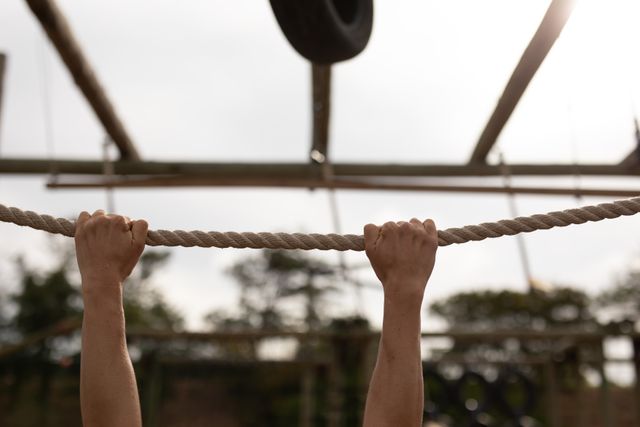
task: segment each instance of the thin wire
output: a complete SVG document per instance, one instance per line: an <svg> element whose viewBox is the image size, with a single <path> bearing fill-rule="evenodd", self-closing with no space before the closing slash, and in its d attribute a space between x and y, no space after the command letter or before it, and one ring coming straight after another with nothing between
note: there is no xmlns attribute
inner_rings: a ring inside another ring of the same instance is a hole
<svg viewBox="0 0 640 427"><path fill-rule="evenodd" d="M576 190L575 197L577 202L582 202L582 196L580 192L582 185L582 177L578 167L579 155L577 139L576 124L574 105L574 83L575 79L573 77L575 73L576 56L574 50L570 49L566 56L564 56L565 60L564 72L565 82L564 87L566 91L567 99L566 112L567 110L567 127L569 138L571 162L574 171L573 178L574 187ZM571 33L567 36L572 38L568 44L576 43L575 38Z"/></svg>
<svg viewBox="0 0 640 427"><path fill-rule="evenodd" d="M523 273L525 277L525 281L528 291L531 292L533 288L533 284L529 256L523 234L519 234L515 236ZM508 166L505 162L501 149L499 152L499 159L503 174L503 179L504 187L508 189L511 187L511 177ZM508 193L507 198L511 217L515 218L519 217L518 211L515 199L515 195L512 193Z"/></svg>
<svg viewBox="0 0 640 427"><path fill-rule="evenodd" d="M109 152L109 148L113 142L109 136L105 136L103 144L103 174L106 179L107 183L112 182L114 171L113 165L110 159ZM113 187L110 185L106 185L105 188L106 204L106 208L107 212L112 214L116 212L115 207L115 203L113 191Z"/></svg>
<svg viewBox="0 0 640 427"><path fill-rule="evenodd" d="M354 285L355 301L356 299L355 308L356 314L361 317L363 317L364 311L364 302L362 289L362 285L359 280L353 280L350 276L346 261L346 255L342 252L338 252L339 266L342 278L346 282L350 282ZM342 234L342 227L335 189L331 188L327 191L334 233L338 234ZM333 180L333 171L327 158L321 165L322 169L323 177L326 180Z"/></svg>
<svg viewBox="0 0 640 427"><path fill-rule="evenodd" d="M46 155L49 160L50 168L49 172L53 176L57 175L52 161L55 154L55 150L54 129L52 112L51 97L50 72L46 47L46 41L43 34L38 40L38 56L40 64L40 72L41 82L40 86L43 109L43 119Z"/></svg>
<svg viewBox="0 0 640 427"><path fill-rule="evenodd" d="M2 110L2 105L6 96L6 90L3 90L2 84L6 86L6 82L7 78L6 79L8 64L8 58L6 54L4 56L3 70L0 71L0 158L2 155L2 114L3 108Z"/></svg>
<svg viewBox="0 0 640 427"><path fill-rule="evenodd" d="M576 190L575 197L577 202L581 203L583 198L580 190L582 187L582 178L578 166L579 157L574 112L572 105L572 97L570 94L570 99L568 103L567 108L569 119L569 124L570 144L572 165L574 169L573 180L574 178L574 187Z"/></svg>

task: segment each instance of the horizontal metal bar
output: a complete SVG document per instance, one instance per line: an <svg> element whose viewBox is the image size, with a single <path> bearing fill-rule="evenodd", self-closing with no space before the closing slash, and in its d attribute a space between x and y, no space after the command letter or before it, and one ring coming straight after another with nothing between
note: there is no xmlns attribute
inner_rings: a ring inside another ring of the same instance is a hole
<svg viewBox="0 0 640 427"><path fill-rule="evenodd" d="M226 178L278 178L321 179L321 169L306 163L243 163L239 162L215 163L196 162L126 161L113 161L114 175L172 175ZM335 163L332 167L333 175L344 177L438 177L502 176L504 172L503 167L496 165L476 164L472 165L460 164L385 164ZM104 164L102 160L82 160L60 159L56 160L25 158L0 158L0 174L45 174L102 175ZM640 176L640 168L624 168L614 164L510 164L509 175L526 176L556 176L567 175L604 176Z"/></svg>
<svg viewBox="0 0 640 427"><path fill-rule="evenodd" d="M62 180L58 177L47 184L47 188L58 189L119 188L185 187L247 187L262 188L266 187L289 188L317 188L351 190L406 191L488 194L518 194L568 196L636 197L640 195L640 189L582 188L497 186L443 185L407 183L392 183L369 180L365 181L336 179L329 181L318 179L301 179L273 178L267 177L250 179L242 178L218 178L173 176L171 177L140 177L109 179Z"/></svg>

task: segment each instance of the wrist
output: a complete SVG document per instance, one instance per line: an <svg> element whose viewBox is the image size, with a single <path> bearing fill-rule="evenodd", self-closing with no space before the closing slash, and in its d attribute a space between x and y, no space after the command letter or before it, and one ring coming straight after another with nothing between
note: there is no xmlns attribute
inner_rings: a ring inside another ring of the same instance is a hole
<svg viewBox="0 0 640 427"><path fill-rule="evenodd" d="M82 283L82 294L85 311L103 310L113 310L114 307L122 308L123 290L122 283L116 280L103 280L87 279L83 278Z"/></svg>
<svg viewBox="0 0 640 427"><path fill-rule="evenodd" d="M421 308L425 290L425 284L420 281L408 279L398 279L390 278L383 283L385 305L389 304L392 306L399 306L405 309L416 309L419 311Z"/></svg>

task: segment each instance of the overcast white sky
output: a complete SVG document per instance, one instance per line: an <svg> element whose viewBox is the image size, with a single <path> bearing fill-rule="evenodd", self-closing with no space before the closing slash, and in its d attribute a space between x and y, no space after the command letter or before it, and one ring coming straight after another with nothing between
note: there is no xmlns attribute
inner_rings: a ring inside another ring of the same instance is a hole
<svg viewBox="0 0 640 427"><path fill-rule="evenodd" d="M145 160L243 161L306 161L310 144L310 72L308 64L291 49L278 28L267 1L96 1L64 0L58 2ZM365 52L354 60L335 66L330 151L334 162L462 162L467 159L508 78L548 6L548 0L410 1L377 1L373 36ZM582 0L499 138L499 145L509 162L618 162L634 147L632 113L640 101L640 56L636 52L640 35L640 5L634 0ZM0 3L0 50L9 56L0 129L0 155L7 157L100 158L104 132L23 1L13 0ZM252 231L333 232L326 191L225 189L118 190L115 195L117 212L148 220L152 228ZM640 254L640 218L628 218L525 236L534 276L545 282L574 285L594 293L606 287ZM366 222L432 217L443 228L509 217L506 196L485 196L345 191L337 193L344 232L359 233ZM168 297L188 318L190 327L196 328L207 310L233 305L236 294L224 268L252 251L188 249L172 249L172 261L157 280ZM440 249L437 267L429 286L426 302L460 291L490 287L525 288L514 238L501 239ZM0 176L0 203L59 216L74 216L80 211L105 207L104 191L45 190L46 177ZM0 274L9 275L9 260L22 252L35 265L50 263L45 233L0 223ZM516 201L522 215L605 201L597 198L519 196ZM381 320L381 294L374 290L365 292L366 309L376 324ZM354 306L351 298L339 298L332 310L346 313ZM347 260L356 266L366 262L364 254L348 253ZM608 180L605 184L639 187L635 180ZM371 282L374 275L366 268L358 273ZM337 260L335 252L315 255ZM569 177L562 182L573 186L578 180ZM594 181L583 178L580 185L590 185ZM427 321L427 330L437 326Z"/></svg>

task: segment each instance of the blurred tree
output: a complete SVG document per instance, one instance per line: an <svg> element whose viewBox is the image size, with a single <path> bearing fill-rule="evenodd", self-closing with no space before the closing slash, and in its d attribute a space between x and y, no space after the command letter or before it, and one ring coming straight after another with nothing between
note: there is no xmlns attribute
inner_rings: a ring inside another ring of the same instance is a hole
<svg viewBox="0 0 640 427"><path fill-rule="evenodd" d="M154 289L153 280L154 273L168 262L170 253L159 251L145 251L132 275L128 278L124 290L123 302L127 327L171 331L177 331L183 328L184 320L180 313L169 303L165 299L161 293Z"/></svg>
<svg viewBox="0 0 640 427"><path fill-rule="evenodd" d="M526 293L508 290L495 291L491 290L459 293L451 296L444 300L433 303L430 308L433 314L445 320L451 329L470 331L529 330L567 329L578 330L597 330L597 324L591 309L591 300L587 294L581 291L566 287L557 287L547 292L537 291Z"/></svg>
<svg viewBox="0 0 640 427"><path fill-rule="evenodd" d="M245 259L233 265L229 272L240 286L240 295L237 315L231 315L225 311L217 311L210 313L204 319L213 329L231 331L251 329L266 330L275 330L287 327L303 327L310 330L320 329L328 319L323 313L323 307L327 295L338 290L332 282L338 277L336 269L324 262L309 257L301 252L264 250L257 255ZM304 312L301 318L292 317L286 306L294 298L301 298L304 302Z"/></svg>
<svg viewBox="0 0 640 427"><path fill-rule="evenodd" d="M324 262L311 258L300 251L277 251L263 250L259 254L239 261L230 268L229 273L236 281L241 289L236 313L232 314L226 310L217 310L206 315L204 320L213 330L231 332L254 330L270 331L291 328L318 330L326 326L329 319L324 313L324 305L329 294L338 290L333 283L338 276L337 269ZM219 346L218 350L223 357L236 358L255 359L257 354L257 340L229 342ZM315 344L306 340L297 353L298 357L313 351ZM295 299L304 301L302 314L297 317L291 314L297 308L293 303Z"/></svg>
<svg viewBox="0 0 640 427"><path fill-rule="evenodd" d="M45 330L59 322L74 318L80 318L82 311L82 302L78 272L72 243L54 241L53 252L57 258L52 269L44 271L28 266L21 257L17 259L16 264L19 280L18 290L9 297L13 304L15 313L9 320L9 328L15 332L18 337L24 337ZM128 326L135 327L168 330L176 330L182 327L183 319L175 309L168 303L158 291L154 290L151 282L154 272L168 261L169 252L148 251L143 254L137 267L125 286L124 307ZM41 349L48 355L50 347L56 340L43 340ZM0 312L11 311L5 306Z"/></svg>
<svg viewBox="0 0 640 427"><path fill-rule="evenodd" d="M432 313L446 321L452 331L476 332L527 331L570 331L593 332L598 331L600 327L591 309L593 304L588 295L582 291L566 287L557 287L547 292L536 290L526 293L509 290L466 292L456 294L431 305ZM579 352L596 357L600 350L596 343L578 344L570 340L542 336L538 338L471 341L463 339L454 340L453 347L446 353L460 355L473 360L504 361L516 362L523 357L544 355L551 356L557 364L556 370L560 385L565 389L576 390L585 380L579 369ZM541 376L541 371L535 374Z"/></svg>
<svg viewBox="0 0 640 427"><path fill-rule="evenodd" d="M71 266L74 265L74 255L71 247L60 244L56 244L54 248L57 258L54 266L51 270L43 272L28 266L20 256L16 261L16 265L20 282L17 292L10 296L15 308L15 314L11 320L11 325L20 337L25 337L45 330L61 322L79 317L82 310L82 301L78 285L72 282ZM43 361L48 359L55 344L61 344L60 340L54 340L44 339L32 350L39 354Z"/></svg>
<svg viewBox="0 0 640 427"><path fill-rule="evenodd" d="M626 333L634 331L638 325L638 320L640 317L640 269L631 269L622 280L620 280L610 289L603 292L597 297L596 302L598 308L606 312L608 319L605 327L609 330L613 331Z"/></svg>

